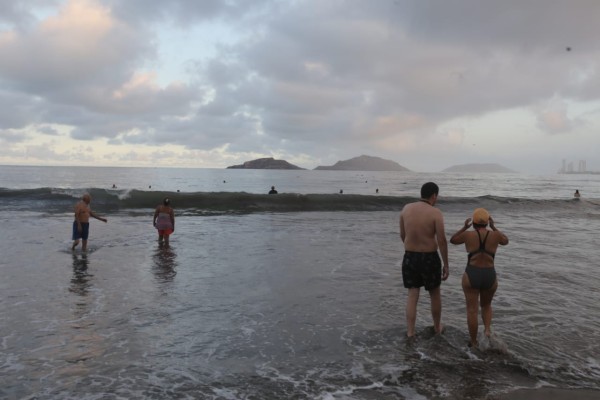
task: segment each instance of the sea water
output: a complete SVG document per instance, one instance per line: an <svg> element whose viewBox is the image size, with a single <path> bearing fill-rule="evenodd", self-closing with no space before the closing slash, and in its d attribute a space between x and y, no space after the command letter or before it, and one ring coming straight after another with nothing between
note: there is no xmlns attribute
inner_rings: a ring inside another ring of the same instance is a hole
<svg viewBox="0 0 600 400"><path fill-rule="evenodd" d="M592 175L529 176L518 174L432 174L379 172L195 170L168 169L0 167L0 223L4 233L0 248L0 398L15 399L205 399L484 399L522 387L554 386L600 389L600 294L597 267L600 214L599 177ZM485 206L511 242L498 250L496 259L499 287L494 299L493 338L477 349L469 349L465 306L460 281L467 260L464 246L450 246L450 277L442 286L444 335L437 336L432 333L428 294L423 291L419 303L416 340L407 342L404 309L406 295L401 276L402 245L399 238L398 215L403 205L416 199L421 184L431 179L440 185L439 209L444 213L447 237L460 228L475 207ZM92 210L109 219L107 224L91 219L89 252L69 251L73 204L86 191L93 193ZM152 223L153 208L165 195L171 197L176 214L176 230L168 247L158 245ZM273 184L281 193L276 196L264 195ZM584 195L578 202L571 198L576 188Z"/></svg>

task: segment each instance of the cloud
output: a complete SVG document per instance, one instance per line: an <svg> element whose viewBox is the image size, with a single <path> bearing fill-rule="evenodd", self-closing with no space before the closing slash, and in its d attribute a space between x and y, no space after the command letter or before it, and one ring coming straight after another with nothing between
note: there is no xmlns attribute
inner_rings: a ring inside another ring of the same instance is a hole
<svg viewBox="0 0 600 400"><path fill-rule="evenodd" d="M39 99L10 88L0 89L0 129L19 129L25 126L43 121L43 115L46 110L43 104ZM0 78L0 83L3 81Z"/></svg>
<svg viewBox="0 0 600 400"><path fill-rule="evenodd" d="M26 32L6 31L0 35L0 49L4 55L0 61L0 70L2 76L27 91L58 93L69 92L82 85L109 85L117 83L126 77L129 69L124 60L134 61L148 50L143 37L123 23L111 17L110 10L91 0L70 0L60 9L58 14L51 16L34 26Z"/></svg>
<svg viewBox="0 0 600 400"><path fill-rule="evenodd" d="M65 153L56 152L54 142L48 142L28 145L24 147L24 154L25 160L31 160L35 161L40 160L64 161L80 160L81 161L86 159L86 153L90 155L93 149L89 148L75 152Z"/></svg>
<svg viewBox="0 0 600 400"><path fill-rule="evenodd" d="M149 22L155 23L160 22L174 24L178 26L188 27L194 24L219 19L224 19L238 21L246 16L264 12L271 6L277 4L277 0L255 0L251 2L244 0L204 0L200 1L194 0L181 0L157 1L150 3L146 0L131 0L125 1L115 0L104 1L118 17L124 20L130 21L134 24L145 24Z"/></svg>
<svg viewBox="0 0 600 400"><path fill-rule="evenodd" d="M316 0L247 2L241 0L219 1L74 0L56 1L25 0L21 2L0 1L0 128L5 132L27 132L23 142L37 135L68 138L71 148L92 144L136 151L117 151L123 162L146 162L155 156L172 166L172 152L186 153L181 160L199 153L212 163L239 162L241 157L279 155L319 165L370 152L400 161L429 153L433 143L443 143L447 159L468 155L464 142L477 133L468 121L497 122L497 113L527 110L536 117L518 132L534 137L541 130L556 137L566 133L582 135L599 116L577 117L577 104L594 103L600 96L599 45L600 26L594 19L600 10L600 3L588 0L549 4L545 1L483 3L473 0L401 0L324 2ZM180 53L175 68L168 58L174 49ZM496 140L497 145L497 151L508 150L508 141ZM483 129L496 136L503 129ZM151 153L172 145L166 153ZM186 39L170 44L169 37Z"/></svg>
<svg viewBox="0 0 600 400"><path fill-rule="evenodd" d="M39 128L38 126L38 131L46 135L53 136L59 136L60 134L60 132L56 129L54 127L46 126L40 126Z"/></svg>
<svg viewBox="0 0 600 400"><path fill-rule="evenodd" d="M544 132L550 134L571 133L573 129L580 121L571 119L568 115L568 108L566 103L558 99L554 98L543 105L537 110L537 126Z"/></svg>
<svg viewBox="0 0 600 400"><path fill-rule="evenodd" d="M357 139L357 145L364 145L384 130L387 135L413 135L427 126L432 133L436 126L457 115L478 116L501 109L527 105L558 90L570 70L547 66L547 74L538 74L545 54L530 56L509 50L513 44L509 40L491 52L467 47L455 41L435 36L445 34L443 30L424 32L410 24L400 25L403 7L386 9L359 2L346 2L344 10L327 5L320 7L313 2L301 2L298 7L263 23L270 30L259 39L254 38L226 50L224 57L238 60L238 75L221 74L213 81L218 99L223 93L231 101L229 108L251 109L268 136L291 141L317 140L337 142ZM420 19L423 10L412 3ZM484 14L486 18L497 19L491 11ZM404 123L392 115L406 115ZM305 30L306 20L311 20L311 30ZM363 101L365 91L369 93L369 103ZM254 79L240 80L240 76L254 76ZM245 73L239 64L248 68Z"/></svg>
<svg viewBox="0 0 600 400"><path fill-rule="evenodd" d="M157 116L184 115L190 113L190 104L196 97L196 92L192 87L182 82L174 82L162 88L156 82L156 75L151 72L143 72L135 69L136 64L147 57L152 57L153 51L143 31L135 31L124 22L114 18L109 9L91 0L72 0L65 3L58 13L42 21L27 32L5 31L0 36L0 50L4 55L0 60L0 72L4 81L21 90L21 96L29 94L36 104L47 103L44 108L62 108L61 113L47 113L45 123L72 123L76 125L75 138L83 139L104 135L111 137L117 133L109 130L119 123L114 120L133 118L135 124L147 118L150 124ZM73 121L73 114L80 116L79 122ZM22 118L21 126L29 122Z"/></svg>
<svg viewBox="0 0 600 400"><path fill-rule="evenodd" d="M0 143L1 143L5 146L12 143L19 143L25 141L27 137L21 132L15 130L9 129L5 129L7 130L1 130L0 133Z"/></svg>
<svg viewBox="0 0 600 400"><path fill-rule="evenodd" d="M23 30L35 23L36 17L33 10L48 7L55 7L59 0L26 0L22 1L4 0L0 0L0 27L4 24L12 27L18 30Z"/></svg>

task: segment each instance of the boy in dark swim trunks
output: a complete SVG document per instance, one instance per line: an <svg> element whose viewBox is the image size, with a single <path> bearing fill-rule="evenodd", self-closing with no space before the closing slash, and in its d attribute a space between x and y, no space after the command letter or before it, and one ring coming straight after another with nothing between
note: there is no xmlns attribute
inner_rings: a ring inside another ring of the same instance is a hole
<svg viewBox="0 0 600 400"><path fill-rule="evenodd" d="M400 234L405 250L402 266L402 271L404 287L408 289L408 297L406 306L407 336L412 338L415 334L415 330L417 307L421 286L429 291L431 302L431 311L436 333L442 333L441 314L442 308L440 286L442 280L448 279L449 271L447 241L445 237L443 216L440 210L434 207L438 197L439 189L435 183L429 182L423 185L421 189L421 200L405 205L400 216ZM441 260L438 250L441 254Z"/></svg>

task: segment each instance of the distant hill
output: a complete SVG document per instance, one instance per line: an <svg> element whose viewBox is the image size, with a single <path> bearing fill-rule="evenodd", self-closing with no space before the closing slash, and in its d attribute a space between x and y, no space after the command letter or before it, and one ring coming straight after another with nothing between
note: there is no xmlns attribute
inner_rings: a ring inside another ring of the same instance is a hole
<svg viewBox="0 0 600 400"><path fill-rule="evenodd" d="M361 156L338 162L332 166L319 166L314 169L316 170L336 170L359 171L410 171L410 170L393 161L371 156L361 155Z"/></svg>
<svg viewBox="0 0 600 400"><path fill-rule="evenodd" d="M441 172L477 173L512 173L517 172L505 167L498 164L489 163L485 163L481 164L474 163L472 164L466 164L456 165L445 169Z"/></svg>
<svg viewBox="0 0 600 400"><path fill-rule="evenodd" d="M245 162L240 165L227 166L228 169L271 169L294 170L303 170L304 168L299 167L292 164L284 160L276 160L272 158L262 158L250 161Z"/></svg>

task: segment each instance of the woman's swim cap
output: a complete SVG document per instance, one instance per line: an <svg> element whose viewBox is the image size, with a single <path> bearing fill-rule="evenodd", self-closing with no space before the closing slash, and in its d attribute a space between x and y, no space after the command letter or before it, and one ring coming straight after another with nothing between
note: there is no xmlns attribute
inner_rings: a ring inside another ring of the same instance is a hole
<svg viewBox="0 0 600 400"><path fill-rule="evenodd" d="M473 224L482 225L487 225L489 221L489 215L488 211L483 208L478 208L474 210L474 211L472 219Z"/></svg>

